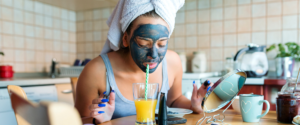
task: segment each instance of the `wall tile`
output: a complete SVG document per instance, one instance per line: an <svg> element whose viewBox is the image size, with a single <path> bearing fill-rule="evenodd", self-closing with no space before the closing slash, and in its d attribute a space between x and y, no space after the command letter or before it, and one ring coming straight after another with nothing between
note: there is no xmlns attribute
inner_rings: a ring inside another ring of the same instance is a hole
<svg viewBox="0 0 300 125"><path fill-rule="evenodd" d="M211 47L222 47L223 45L223 35L211 35L211 40L210 44L211 42Z"/></svg>
<svg viewBox="0 0 300 125"><path fill-rule="evenodd" d="M101 31L94 31L93 34L93 41L98 41L96 42L101 41L102 37L101 39L102 36Z"/></svg>
<svg viewBox="0 0 300 125"><path fill-rule="evenodd" d="M176 36L184 36L185 34L185 25L183 25L179 24L181 25L176 25L174 31L175 31L174 34ZM101 35L103 36L105 35ZM101 37L103 38L105 37Z"/></svg>
<svg viewBox="0 0 300 125"><path fill-rule="evenodd" d="M27 11L33 12L34 10L34 2L31 0L25 0L24 3L24 9Z"/></svg>
<svg viewBox="0 0 300 125"><path fill-rule="evenodd" d="M237 39L237 35L235 34L225 34L224 37L224 46L226 47L230 46L233 47L237 46L237 41L236 41Z"/></svg>
<svg viewBox="0 0 300 125"><path fill-rule="evenodd" d="M237 7L227 7L223 10L225 11L224 14L224 19L236 19L237 15Z"/></svg>
<svg viewBox="0 0 300 125"><path fill-rule="evenodd" d="M25 28L25 32L26 30L25 35L28 37L35 37L35 31L34 26L30 25L26 25Z"/></svg>
<svg viewBox="0 0 300 125"><path fill-rule="evenodd" d="M238 50L237 51L236 47L228 47L224 48L224 58L229 57L233 57L233 55L235 55Z"/></svg>
<svg viewBox="0 0 300 125"><path fill-rule="evenodd" d="M276 2L272 3L268 3L267 8L267 15L271 16L276 15L281 15L282 13L282 6L281 2Z"/></svg>
<svg viewBox="0 0 300 125"><path fill-rule="evenodd" d="M175 37L175 44L174 48L177 49L181 49L185 48L185 38L183 37Z"/></svg>
<svg viewBox="0 0 300 125"><path fill-rule="evenodd" d="M282 39L282 35L281 31L268 31L267 36L267 45L276 44L281 43Z"/></svg>
<svg viewBox="0 0 300 125"><path fill-rule="evenodd" d="M176 15L175 23L178 24L185 23L185 12L178 12Z"/></svg>
<svg viewBox="0 0 300 125"><path fill-rule="evenodd" d="M290 42L297 42L297 38L298 32L297 30L283 30L282 33L282 41L283 43Z"/></svg>
<svg viewBox="0 0 300 125"><path fill-rule="evenodd" d="M267 30L280 30L282 25L281 24L281 17L268 17L267 20Z"/></svg>
<svg viewBox="0 0 300 125"><path fill-rule="evenodd" d="M284 15L289 14L297 14L297 9L294 8L298 8L298 1L283 1L283 13Z"/></svg>
<svg viewBox="0 0 300 125"><path fill-rule="evenodd" d="M249 33L238 33L238 46L245 46L247 44L251 42L251 34Z"/></svg>
<svg viewBox="0 0 300 125"><path fill-rule="evenodd" d="M24 25L21 23L14 23L14 34L18 35L22 35L23 37L24 33Z"/></svg>
<svg viewBox="0 0 300 125"><path fill-rule="evenodd" d="M85 41L88 42L92 42L93 40L93 32L86 32L85 35Z"/></svg>
<svg viewBox="0 0 300 125"><path fill-rule="evenodd" d="M5 7L1 7L1 18L5 19L3 20L12 21L13 19L13 10L10 8Z"/></svg>
<svg viewBox="0 0 300 125"><path fill-rule="evenodd" d="M93 19L96 20L101 19L102 15L100 14L102 14L100 9L96 9L94 10L93 11Z"/></svg>
<svg viewBox="0 0 300 125"><path fill-rule="evenodd" d="M211 9L211 20L213 21L218 20L222 20L223 18L223 8L219 8L215 9Z"/></svg>
<svg viewBox="0 0 300 125"><path fill-rule="evenodd" d="M65 52L69 52L69 43L62 43L62 51Z"/></svg>
<svg viewBox="0 0 300 125"><path fill-rule="evenodd" d="M266 29L266 18L254 18L252 21L252 31L265 31Z"/></svg>
<svg viewBox="0 0 300 125"><path fill-rule="evenodd" d="M224 6L230 6L237 5L237 0L224 0Z"/></svg>
<svg viewBox="0 0 300 125"><path fill-rule="evenodd" d="M266 2L266 0L252 0L253 3L257 3Z"/></svg>
<svg viewBox="0 0 300 125"><path fill-rule="evenodd" d="M252 7L252 17L262 17L266 15L266 4L253 4Z"/></svg>
<svg viewBox="0 0 300 125"><path fill-rule="evenodd" d="M91 31L93 28L93 22L92 21L88 21L84 23L84 30L87 31Z"/></svg>
<svg viewBox="0 0 300 125"><path fill-rule="evenodd" d="M4 21L2 23L3 31L1 32L8 34L13 34L14 28L13 27L13 23L12 22Z"/></svg>
<svg viewBox="0 0 300 125"><path fill-rule="evenodd" d="M25 23L30 24L34 24L34 17L33 13L27 12L25 12Z"/></svg>
<svg viewBox="0 0 300 125"><path fill-rule="evenodd" d="M53 7L49 5L45 4L44 7L44 14L48 16L53 16Z"/></svg>
<svg viewBox="0 0 300 125"><path fill-rule="evenodd" d="M223 32L223 23L221 22L211 22L211 34L218 34Z"/></svg>
<svg viewBox="0 0 300 125"><path fill-rule="evenodd" d="M26 50L34 50L35 48L35 39L31 38L26 38L25 41L26 45L25 43L26 46Z"/></svg>
<svg viewBox="0 0 300 125"><path fill-rule="evenodd" d="M17 72L25 72L25 64L23 63L15 63L14 66L14 70Z"/></svg>
<svg viewBox="0 0 300 125"><path fill-rule="evenodd" d="M24 49L25 45L24 37L14 36L14 47L18 49Z"/></svg>
<svg viewBox="0 0 300 125"><path fill-rule="evenodd" d="M105 9L101 9L102 13L102 19L108 19L110 15L110 11L109 8L103 8Z"/></svg>
<svg viewBox="0 0 300 125"><path fill-rule="evenodd" d="M199 10L198 13L198 21L201 22L205 22L210 21L210 10Z"/></svg>
<svg viewBox="0 0 300 125"><path fill-rule="evenodd" d="M237 24L236 20L226 20L228 21L224 21L224 33L235 33L237 28L237 26L236 28Z"/></svg>
<svg viewBox="0 0 300 125"><path fill-rule="evenodd" d="M19 22L23 23L24 21L23 22L24 18L23 13L21 10L14 9L14 17L13 17L15 22Z"/></svg>
<svg viewBox="0 0 300 125"><path fill-rule="evenodd" d="M43 14L44 12L44 4L40 2L34 1L34 9L35 13Z"/></svg>
<svg viewBox="0 0 300 125"><path fill-rule="evenodd" d="M210 32L210 23L198 23L198 35L208 35Z"/></svg>
<svg viewBox="0 0 300 125"><path fill-rule="evenodd" d="M238 4L250 4L251 2L251 0L238 0Z"/></svg>
<svg viewBox="0 0 300 125"><path fill-rule="evenodd" d="M69 19L69 21L75 22L76 20L76 13L73 11L69 11L68 15Z"/></svg>
<svg viewBox="0 0 300 125"><path fill-rule="evenodd" d="M90 41L89 43L86 43L85 46L85 52L93 52L93 45Z"/></svg>
<svg viewBox="0 0 300 125"><path fill-rule="evenodd" d="M45 21L44 19L44 25L49 28L52 28L53 26L53 21L51 17L46 16L44 17Z"/></svg>
<svg viewBox="0 0 300 125"><path fill-rule="evenodd" d="M53 47L54 45L53 50L56 52L61 52L62 48L62 43L58 41L53 41Z"/></svg>
<svg viewBox="0 0 300 125"><path fill-rule="evenodd" d="M297 27L297 21L298 23L297 17L298 19L297 15L291 15L287 16L283 16L283 29L296 29Z"/></svg>
<svg viewBox="0 0 300 125"><path fill-rule="evenodd" d="M238 21L238 32L247 32L251 31L251 23L250 19L241 19L239 20Z"/></svg>
<svg viewBox="0 0 300 125"><path fill-rule="evenodd" d="M76 20L79 21L83 21L84 19L84 12L82 11L80 11L76 13Z"/></svg>
<svg viewBox="0 0 300 125"><path fill-rule="evenodd" d="M197 7L197 1L188 1L190 2L186 2L185 5L186 8L184 9L189 10L195 10Z"/></svg>
<svg viewBox="0 0 300 125"><path fill-rule="evenodd" d="M190 23L196 23L197 21L197 11L195 10L191 11L186 11L185 15L186 17L185 22Z"/></svg>
<svg viewBox="0 0 300 125"><path fill-rule="evenodd" d="M3 43L2 41L2 46L5 48L13 48L14 46L14 40L12 35L8 35L4 34L2 35L2 39Z"/></svg>
<svg viewBox="0 0 300 125"><path fill-rule="evenodd" d="M69 26L67 27L69 27L69 31L72 32L76 32L76 23L74 22L69 22Z"/></svg>
<svg viewBox="0 0 300 125"><path fill-rule="evenodd" d="M264 32L253 32L252 35L252 43L254 43L260 45L265 45L266 43L266 33Z"/></svg>
<svg viewBox="0 0 300 125"><path fill-rule="evenodd" d="M35 62L35 51L31 50L26 50L26 55L25 53L26 58L26 62L33 63L31 62Z"/></svg>
<svg viewBox="0 0 300 125"><path fill-rule="evenodd" d="M61 20L59 19L54 18L53 21L53 28L58 29L60 29L62 24Z"/></svg>
<svg viewBox="0 0 300 125"><path fill-rule="evenodd" d="M238 6L238 18L247 18L251 16L251 6L249 5L244 5L242 6Z"/></svg>
<svg viewBox="0 0 300 125"><path fill-rule="evenodd" d="M13 0L2 0L1 3L3 5L11 7L13 6Z"/></svg>
<svg viewBox="0 0 300 125"><path fill-rule="evenodd" d="M76 28L78 32L84 31L85 26L84 28L84 22L77 22L76 24Z"/></svg>
<svg viewBox="0 0 300 125"><path fill-rule="evenodd" d="M44 26L44 16L36 14L35 17L35 24L39 26Z"/></svg>
<svg viewBox="0 0 300 125"><path fill-rule="evenodd" d="M49 29L45 29L44 31L45 33L44 34L44 38L47 39L53 39L53 30Z"/></svg>
<svg viewBox="0 0 300 125"><path fill-rule="evenodd" d="M69 32L65 31L62 31L61 34L61 40L67 42L69 42Z"/></svg>
<svg viewBox="0 0 300 125"><path fill-rule="evenodd" d="M221 47L217 47L219 48L211 48L211 57L210 55L211 59L212 60L223 60L223 48Z"/></svg>
<svg viewBox="0 0 300 125"><path fill-rule="evenodd" d="M187 28L186 35L197 35L197 24L186 24L186 30Z"/></svg>
<svg viewBox="0 0 300 125"><path fill-rule="evenodd" d="M210 36L208 35L204 35L206 36L198 36L198 47L201 48L206 48L210 47Z"/></svg>
<svg viewBox="0 0 300 125"><path fill-rule="evenodd" d="M60 18L61 16L61 9L57 7L53 6L53 17Z"/></svg>
<svg viewBox="0 0 300 125"><path fill-rule="evenodd" d="M62 40L61 33L61 31L59 30L53 30L53 36L54 40Z"/></svg>
<svg viewBox="0 0 300 125"><path fill-rule="evenodd" d="M61 18L65 20L69 20L69 15L67 14L69 14L68 10L64 9L61 9ZM87 11L89 12L88 18L89 17L90 20L92 17L92 12L91 11ZM86 14L85 16L87 16Z"/></svg>
<svg viewBox="0 0 300 125"><path fill-rule="evenodd" d="M2 49L5 53L5 56L1 59L3 59L3 61L9 62L13 62L14 60L14 54L15 50L13 49L4 49L6 48Z"/></svg>
<svg viewBox="0 0 300 125"><path fill-rule="evenodd" d="M211 7L219 7L223 6L223 0L211 0ZM225 1L226 1L227 0L225 0Z"/></svg>
<svg viewBox="0 0 300 125"><path fill-rule="evenodd" d="M210 0L198 0L198 9L206 9L210 7Z"/></svg>
<svg viewBox="0 0 300 125"><path fill-rule="evenodd" d="M54 46L53 45L53 41L51 40L45 40L44 45L45 43L45 50L51 52L49 51L53 51Z"/></svg>
<svg viewBox="0 0 300 125"><path fill-rule="evenodd" d="M68 26L69 21L65 20L62 20L62 29L66 31L70 30L69 29L69 24Z"/></svg>
<svg viewBox="0 0 300 125"><path fill-rule="evenodd" d="M185 42L186 44L186 48L190 49L191 48L197 48L197 37L195 36L191 36L193 37L186 37L186 42Z"/></svg>
<svg viewBox="0 0 300 125"><path fill-rule="evenodd" d="M36 39L35 46L36 51L37 50L44 51L45 49L45 41L42 39Z"/></svg>
<svg viewBox="0 0 300 125"><path fill-rule="evenodd" d="M25 60L25 54L24 50L15 50L15 51L14 55L15 53L14 58L15 58L14 61L19 62L24 62Z"/></svg>

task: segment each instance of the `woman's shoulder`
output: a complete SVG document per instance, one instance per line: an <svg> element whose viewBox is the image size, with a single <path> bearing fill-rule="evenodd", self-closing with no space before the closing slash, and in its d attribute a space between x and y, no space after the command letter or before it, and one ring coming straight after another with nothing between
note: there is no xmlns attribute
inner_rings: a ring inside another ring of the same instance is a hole
<svg viewBox="0 0 300 125"><path fill-rule="evenodd" d="M166 56L165 56L167 60L168 65L175 66L181 65L180 64L181 62L179 57L177 53L171 50L167 50Z"/></svg>

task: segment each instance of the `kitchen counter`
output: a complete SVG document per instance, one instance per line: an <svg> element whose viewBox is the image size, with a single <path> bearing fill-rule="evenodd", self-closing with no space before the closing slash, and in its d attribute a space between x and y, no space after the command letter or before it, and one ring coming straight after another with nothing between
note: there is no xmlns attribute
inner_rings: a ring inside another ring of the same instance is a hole
<svg viewBox="0 0 300 125"><path fill-rule="evenodd" d="M66 78L20 78L4 79L0 79L0 87L6 87L8 85L12 85L25 86L40 85L55 84L66 83L70 83L70 78L68 77L64 77Z"/></svg>

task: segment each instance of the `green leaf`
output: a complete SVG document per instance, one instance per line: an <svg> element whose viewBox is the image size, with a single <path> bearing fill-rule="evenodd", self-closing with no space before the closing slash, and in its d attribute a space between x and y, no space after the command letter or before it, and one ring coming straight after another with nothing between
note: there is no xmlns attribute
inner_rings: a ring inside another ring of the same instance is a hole
<svg viewBox="0 0 300 125"><path fill-rule="evenodd" d="M272 45L268 48L265 50L268 52L276 48L276 45L274 44Z"/></svg>
<svg viewBox="0 0 300 125"><path fill-rule="evenodd" d="M0 52L0 55L4 56L4 53L2 52Z"/></svg>

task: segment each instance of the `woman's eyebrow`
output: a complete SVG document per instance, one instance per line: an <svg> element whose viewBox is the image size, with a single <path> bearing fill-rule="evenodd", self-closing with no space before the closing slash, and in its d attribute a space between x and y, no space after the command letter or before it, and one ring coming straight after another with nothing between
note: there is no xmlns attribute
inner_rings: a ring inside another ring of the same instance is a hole
<svg viewBox="0 0 300 125"><path fill-rule="evenodd" d="M168 40L170 38L166 37L161 37L163 38L159 38L159 40Z"/></svg>
<svg viewBox="0 0 300 125"><path fill-rule="evenodd" d="M137 36L138 39L142 39L148 41L152 41L152 39L150 38L143 37Z"/></svg>

